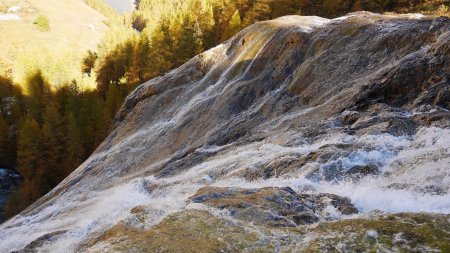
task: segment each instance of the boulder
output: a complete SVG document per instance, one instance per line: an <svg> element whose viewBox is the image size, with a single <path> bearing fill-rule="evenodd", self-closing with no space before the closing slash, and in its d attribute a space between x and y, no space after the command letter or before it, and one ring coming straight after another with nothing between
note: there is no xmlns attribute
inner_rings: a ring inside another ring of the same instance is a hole
<svg viewBox="0 0 450 253"><path fill-rule="evenodd" d="M193 203L202 203L212 207L228 211L233 217L258 224L264 224L269 226L286 227L290 227L300 225L312 224L322 220L333 220L335 213L329 213L330 208L341 215L348 215L357 214L358 211L348 198L341 197L333 194L308 194L304 193L298 194L289 187L277 188L272 187L266 188L250 189L232 188L203 187L195 195L190 198Z"/></svg>

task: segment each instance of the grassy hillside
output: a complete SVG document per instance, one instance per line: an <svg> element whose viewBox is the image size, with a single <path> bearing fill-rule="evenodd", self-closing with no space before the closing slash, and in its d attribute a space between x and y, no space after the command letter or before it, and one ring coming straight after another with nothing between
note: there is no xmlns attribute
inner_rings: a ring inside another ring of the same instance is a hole
<svg viewBox="0 0 450 253"><path fill-rule="evenodd" d="M23 81L27 68L32 68L38 65L42 69L59 73L58 75L47 75L59 80L48 80L52 83L65 82L63 75L76 77L76 72L71 65L78 63L82 55L89 49L94 49L101 38L102 32L107 28L103 21L105 17L80 0L0 0L0 33L2 38L0 42L0 73L6 73L19 83ZM36 22L38 17L45 17L48 21L48 29L42 29ZM1 19L1 16L11 18Z"/></svg>

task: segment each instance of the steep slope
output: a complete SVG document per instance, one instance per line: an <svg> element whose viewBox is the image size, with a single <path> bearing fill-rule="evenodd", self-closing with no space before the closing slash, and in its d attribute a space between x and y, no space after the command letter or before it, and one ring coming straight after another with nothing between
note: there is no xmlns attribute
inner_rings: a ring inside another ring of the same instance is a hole
<svg viewBox="0 0 450 253"><path fill-rule="evenodd" d="M0 226L0 251L28 250L57 252L61 250L94 252L103 251L200 251L207 252L253 250L282 251L309 251L320 250L363 251L382 249L420 251L449 249L450 179L450 31L450 19L408 15L390 16L360 12L332 20L315 17L288 16L249 27L227 42L198 56L179 68L139 86L127 99L117 118L114 131L88 160L51 192L25 211Z"/></svg>

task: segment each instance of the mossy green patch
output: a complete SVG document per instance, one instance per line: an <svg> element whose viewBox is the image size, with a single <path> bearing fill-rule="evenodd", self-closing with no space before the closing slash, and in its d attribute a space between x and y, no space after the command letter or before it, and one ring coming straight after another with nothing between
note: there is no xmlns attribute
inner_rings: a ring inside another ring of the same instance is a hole
<svg viewBox="0 0 450 253"><path fill-rule="evenodd" d="M378 252L384 249L394 250L400 252L424 252L433 250L443 252L450 252L450 224L448 215L438 215L418 214L405 213L393 215L381 216L371 219L352 219L333 222L322 223L309 232L319 235L308 245L308 250L313 251L322 251L345 250L353 252ZM369 231L376 232L376 238L367 235Z"/></svg>
<svg viewBox="0 0 450 253"><path fill-rule="evenodd" d="M148 231L140 231L129 228L121 224L117 225L102 235L95 243L106 242L112 246L113 250L122 251L145 252L239 252L254 245L258 242L259 238L258 234L254 232L249 232L229 221L216 217L205 211L191 210L180 212L170 215Z"/></svg>
<svg viewBox="0 0 450 253"><path fill-rule="evenodd" d="M86 246L93 252L106 250L102 246L106 245L108 251L131 252L293 252L384 252L388 251L399 252L450 252L450 215L404 213L400 214L379 215L369 218L361 218L319 223L314 226L280 227L275 228L270 226L258 225L244 221L230 220L216 216L207 211L193 210L185 210L170 215L148 230L137 230L120 223ZM134 214L139 209L133 209Z"/></svg>

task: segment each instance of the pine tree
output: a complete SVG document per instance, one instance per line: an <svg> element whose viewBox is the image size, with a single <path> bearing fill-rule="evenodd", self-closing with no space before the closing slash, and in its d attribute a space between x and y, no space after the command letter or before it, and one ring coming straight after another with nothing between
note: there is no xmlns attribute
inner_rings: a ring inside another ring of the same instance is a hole
<svg viewBox="0 0 450 253"><path fill-rule="evenodd" d="M85 157L89 156L97 147L104 139L109 131L108 115L104 113L104 105L103 100L99 99L97 95L93 92L85 92L81 98L80 115L78 119L83 144L83 148L85 151Z"/></svg>
<svg viewBox="0 0 450 253"><path fill-rule="evenodd" d="M85 93L82 97L80 113L78 120L79 122L81 135L83 143L83 148L85 151L85 155L88 156L92 152L94 148L95 130L94 122L95 112L94 113L96 107L95 103L97 103L97 98L89 93Z"/></svg>
<svg viewBox="0 0 450 253"><path fill-rule="evenodd" d="M16 126L22 121L25 114L26 113L24 97L22 93L22 91L19 86L11 86L13 89L12 96L14 99L14 104L13 102L10 108L10 114L6 116L8 120L11 125L15 125ZM16 138L17 136L13 137Z"/></svg>
<svg viewBox="0 0 450 253"><path fill-rule="evenodd" d="M270 16L274 18L286 15L300 14L301 8L301 1L291 0L276 0L278 1L274 1L270 2L271 14Z"/></svg>
<svg viewBox="0 0 450 253"><path fill-rule="evenodd" d="M322 7L326 13L327 13L331 16L336 16L338 12L338 10L337 10L341 5L340 1L338 0L324 0L322 6Z"/></svg>
<svg viewBox="0 0 450 253"><path fill-rule="evenodd" d="M20 89L13 85L12 81L10 79L0 76L0 167L14 168L16 164L17 138L17 130L16 132L17 125L22 121L22 113L23 97L20 92Z"/></svg>
<svg viewBox="0 0 450 253"><path fill-rule="evenodd" d="M236 10L236 6L232 4L230 0L222 0L224 1L214 2L213 7L214 28L215 34L215 40L216 44L222 42L226 39L224 36L228 26Z"/></svg>
<svg viewBox="0 0 450 253"><path fill-rule="evenodd" d="M62 168L64 157L65 134L64 133L64 123L55 102L50 102L47 106L44 118L44 124L42 128L42 138L41 155L39 159L39 170L45 172L48 186L53 188L63 177L64 173L64 169Z"/></svg>
<svg viewBox="0 0 450 253"><path fill-rule="evenodd" d="M72 81L68 88L68 94L67 98L64 102L64 110L65 114L71 113L76 117L78 117L80 110L81 105L81 101L80 96L81 96L81 92L76 81Z"/></svg>
<svg viewBox="0 0 450 253"><path fill-rule="evenodd" d="M272 15L270 3L270 0L257 0L251 9L246 15L246 17L244 21L243 20L244 26L248 26L254 23L270 19L272 19Z"/></svg>
<svg viewBox="0 0 450 253"><path fill-rule="evenodd" d="M98 64L99 66L97 70L97 90L100 96L105 100L110 84L115 83L119 83L121 79L126 73L127 61L126 57L127 55L123 48L126 48L122 45L118 45L116 49L102 59Z"/></svg>
<svg viewBox="0 0 450 253"><path fill-rule="evenodd" d="M20 174L26 178L33 178L37 174L39 159L41 155L41 139L42 133L36 120L30 117L28 117L25 121L20 129L19 134L17 160L18 167L17 168Z"/></svg>
<svg viewBox="0 0 450 253"><path fill-rule="evenodd" d="M247 15L254 6L258 0L232 0L233 4L236 8L238 10L241 21L241 23L244 21ZM274 2L273 0L271 1Z"/></svg>
<svg viewBox="0 0 450 253"><path fill-rule="evenodd" d="M158 27L152 35L151 40L151 52L150 56L151 60L151 67L152 71L149 76L155 77L173 68L174 56L173 52L175 47L175 42L172 35L170 31L170 22L167 18L163 18Z"/></svg>
<svg viewBox="0 0 450 253"><path fill-rule="evenodd" d="M135 84L132 83L132 88L134 89L136 84L137 85L147 80L151 79L150 73L151 63L151 46L150 37L145 33L144 33L140 36L139 45L139 54L136 56L139 57L139 67L140 71L139 76L139 83Z"/></svg>
<svg viewBox="0 0 450 253"><path fill-rule="evenodd" d="M133 12L132 17L132 27L138 31L141 32L144 30L147 24L147 22L143 16L142 14L138 14L137 12Z"/></svg>
<svg viewBox="0 0 450 253"><path fill-rule="evenodd" d="M22 211L37 200L49 190L43 188L42 179L45 175L39 174L30 179L25 179L21 186L8 200L5 206L4 211L5 216L7 219Z"/></svg>
<svg viewBox="0 0 450 253"><path fill-rule="evenodd" d="M3 116L0 115L0 167L6 166L10 165L11 154L11 150L8 136L9 128L8 130L9 127L3 117Z"/></svg>
<svg viewBox="0 0 450 253"><path fill-rule="evenodd" d="M47 97L49 93L49 87L44 78L41 71L37 71L37 72L29 76L27 80L27 85L28 101L27 105L30 116L34 119L40 124L43 124L43 117L47 101Z"/></svg>
<svg viewBox="0 0 450 253"><path fill-rule="evenodd" d="M143 57L142 59L143 54L142 50L144 49L140 38L136 36L131 40L128 43L129 53L127 66L127 70L125 75L127 82L127 84L134 85L138 84L142 79L143 63L142 64Z"/></svg>
<svg viewBox="0 0 450 253"><path fill-rule="evenodd" d="M84 158L84 151L81 136L80 130L77 124L76 119L73 114L69 112L66 117L66 124L67 140L65 150L66 157L64 165L65 170L64 173L64 177L71 173L75 169L83 162Z"/></svg>
<svg viewBox="0 0 450 253"><path fill-rule="evenodd" d="M87 74L90 76L93 68L98 57L97 53L93 52L90 50L88 50L87 55L84 57L81 68L82 73Z"/></svg>
<svg viewBox="0 0 450 253"><path fill-rule="evenodd" d="M238 9L232 17L227 28L226 32L224 36L226 38L230 38L236 34L242 29L241 24L241 20Z"/></svg>
<svg viewBox="0 0 450 253"><path fill-rule="evenodd" d="M121 94L121 90L119 86L120 85L111 85L109 90L108 91L107 98L105 103L105 107L106 113L108 116L110 123L114 118L115 114L117 113L121 106L123 101L123 97Z"/></svg>
<svg viewBox="0 0 450 253"><path fill-rule="evenodd" d="M205 50L209 49L213 47L217 44L215 40L214 24L213 11L213 5L209 2L203 3L199 0L195 0L192 5L189 12L192 16L191 19L196 21L198 28L195 28L201 33L202 45Z"/></svg>
<svg viewBox="0 0 450 253"><path fill-rule="evenodd" d="M8 219L12 217L18 213L22 210L21 205L25 205L24 202L25 201L22 201L21 193L20 189L19 189L12 194L7 201L4 207L4 215L6 219Z"/></svg>
<svg viewBox="0 0 450 253"><path fill-rule="evenodd" d="M190 17L186 15L183 20L181 28L181 32L176 52L176 58L175 65L177 66L181 65L189 60L196 55L202 52L203 50L202 42L201 37L201 31L198 23L191 21Z"/></svg>

